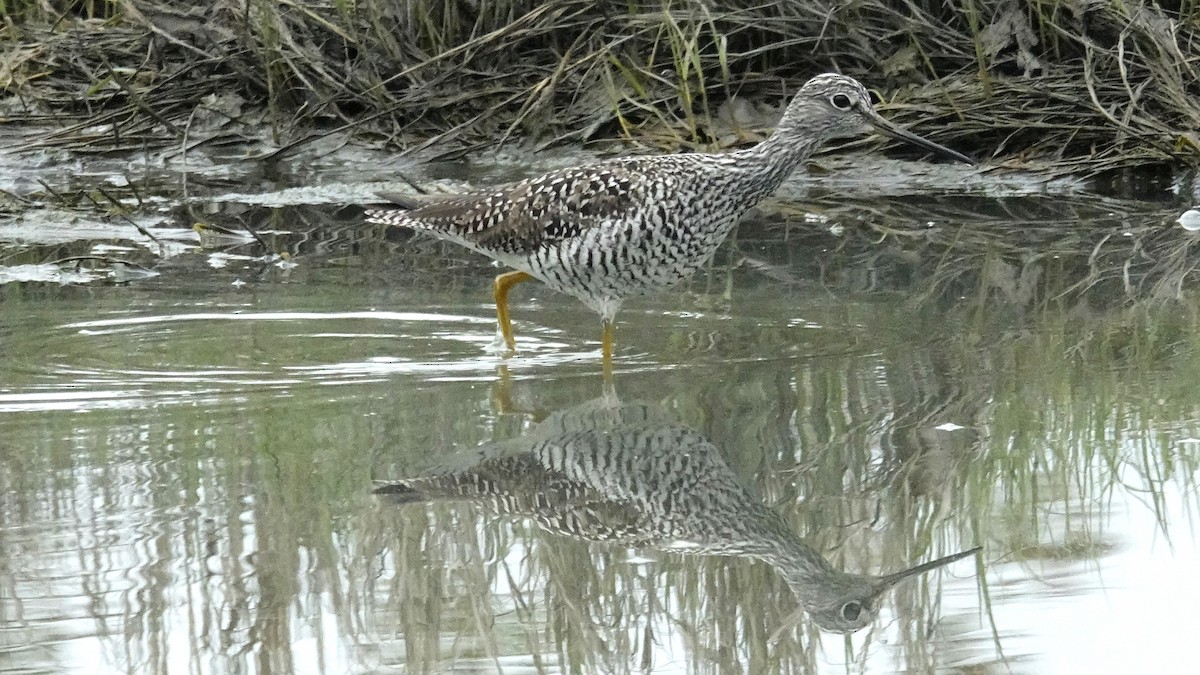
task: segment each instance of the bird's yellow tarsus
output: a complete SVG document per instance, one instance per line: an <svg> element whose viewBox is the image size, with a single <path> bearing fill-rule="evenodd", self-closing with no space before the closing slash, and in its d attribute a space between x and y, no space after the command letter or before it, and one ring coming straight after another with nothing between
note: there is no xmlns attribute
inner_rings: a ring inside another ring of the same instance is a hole
<svg viewBox="0 0 1200 675"><path fill-rule="evenodd" d="M494 281L494 299L496 307L498 322L505 344L510 352L515 352L515 339L508 310L508 292L514 285L533 278L527 273L520 271L512 271L497 276Z"/></svg>
<svg viewBox="0 0 1200 675"><path fill-rule="evenodd" d="M613 323L609 320L603 321L602 338L602 363L604 379L611 382L613 365L612 361L614 346Z"/></svg>

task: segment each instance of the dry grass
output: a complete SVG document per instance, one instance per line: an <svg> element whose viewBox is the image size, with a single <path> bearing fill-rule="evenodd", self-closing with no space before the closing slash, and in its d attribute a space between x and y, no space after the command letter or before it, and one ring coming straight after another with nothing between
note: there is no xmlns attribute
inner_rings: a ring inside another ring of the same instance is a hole
<svg viewBox="0 0 1200 675"><path fill-rule="evenodd" d="M6 122L58 123L60 131L35 143L97 153L184 144L253 135L266 123L284 149L315 135L346 131L372 134L396 148L455 151L519 139L538 145L620 139L666 149L721 146L757 139L770 125L770 111L811 74L836 69L859 78L882 93L889 115L931 137L981 156L1049 160L1064 169L1090 173L1145 164L1200 164L1200 25L1194 0L1164 5L1109 2L1078 4L983 0L840 3L793 0L771 3L660 0L614 4L569 0L468 3L445 0L221 1L201 10L179 0L78 2L65 14L50 13L47 2L0 0L8 20L1 28L0 84L8 95Z"/></svg>

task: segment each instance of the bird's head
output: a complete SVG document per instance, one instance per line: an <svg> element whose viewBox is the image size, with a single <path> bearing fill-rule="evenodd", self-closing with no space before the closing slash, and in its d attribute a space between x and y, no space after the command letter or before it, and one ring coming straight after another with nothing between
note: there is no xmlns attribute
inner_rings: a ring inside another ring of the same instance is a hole
<svg viewBox="0 0 1200 675"><path fill-rule="evenodd" d="M852 78L837 74L827 73L813 77L799 91L788 106L778 127L778 132L806 139L823 140L861 135L872 129L892 137L959 161L974 164L970 158L896 126L881 117L872 104L870 95L864 86Z"/></svg>
<svg viewBox="0 0 1200 675"><path fill-rule="evenodd" d="M840 633L854 632L870 624L878 614L880 602L885 593L902 581L975 554L981 549L977 547L972 549L934 560L897 573L883 576L874 576L837 573L816 578L809 575L799 575L786 579L812 621L825 631Z"/></svg>

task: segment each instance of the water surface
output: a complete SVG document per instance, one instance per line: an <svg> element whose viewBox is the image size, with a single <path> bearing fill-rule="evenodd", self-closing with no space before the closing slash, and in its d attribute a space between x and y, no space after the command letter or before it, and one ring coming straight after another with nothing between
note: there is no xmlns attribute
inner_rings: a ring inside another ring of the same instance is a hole
<svg viewBox="0 0 1200 675"><path fill-rule="evenodd" d="M817 630L778 571L763 561L563 536L533 517L443 498L393 505L370 494L375 481L417 476L444 465L471 466L484 447L518 447L602 397L598 320L576 301L527 283L513 293L519 356L497 354L488 262L447 244L361 225L355 207L257 207L217 201L204 209L168 207L140 224L161 241L128 230L48 241L7 234L0 255L0 420L0 670L8 672L930 672L1190 672L1190 608L1197 604L1196 491L1200 458L1198 239L1172 226L1178 204L1107 200L1092 196L828 198L812 191L774 205L739 229L707 271L674 292L629 301L619 318L614 395L704 439L742 487L840 572L885 573L979 544L982 554L901 586L883 598L878 620L848 638ZM194 220L259 231L260 238L201 240L189 227Z"/></svg>

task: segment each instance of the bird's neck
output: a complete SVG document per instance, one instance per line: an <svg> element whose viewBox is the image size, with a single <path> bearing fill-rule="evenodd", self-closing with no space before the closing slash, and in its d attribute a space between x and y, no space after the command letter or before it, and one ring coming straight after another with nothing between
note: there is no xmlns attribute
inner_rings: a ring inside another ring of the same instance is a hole
<svg viewBox="0 0 1200 675"><path fill-rule="evenodd" d="M777 570L793 589L806 584L817 584L836 572L820 553L801 538L778 513L756 500L747 500L741 507L742 515L734 533L726 535L730 541L725 553L760 560Z"/></svg>
<svg viewBox="0 0 1200 675"><path fill-rule="evenodd" d="M819 552L807 543L788 526L780 515L763 507L764 512L769 511L764 518L758 519L760 531L758 538L763 544L760 549L754 552L754 556L776 568L786 577L791 571L803 575L820 575L833 569Z"/></svg>
<svg viewBox="0 0 1200 675"><path fill-rule="evenodd" d="M770 137L753 147L729 153L729 166L748 187L744 193L753 204L775 192L780 186L812 153L821 144L821 139L808 137L781 127Z"/></svg>
<svg viewBox="0 0 1200 675"><path fill-rule="evenodd" d="M816 550L796 537L786 542L776 555L764 558L765 562L772 566L783 579L793 593L803 604L807 604L839 579L847 575L836 569Z"/></svg>

